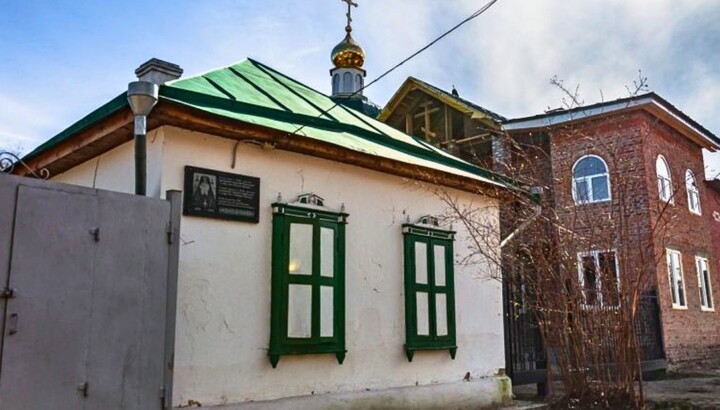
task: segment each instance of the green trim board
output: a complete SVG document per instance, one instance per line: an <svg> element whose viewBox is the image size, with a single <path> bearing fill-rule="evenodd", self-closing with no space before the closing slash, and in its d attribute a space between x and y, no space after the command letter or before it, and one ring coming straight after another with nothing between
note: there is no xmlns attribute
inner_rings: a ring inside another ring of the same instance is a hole
<svg viewBox="0 0 720 410"><path fill-rule="evenodd" d="M247 60L202 74L168 82L160 87L159 95L160 101L169 101L221 117L285 132L290 136L304 137L335 145L351 150L403 163L436 170L508 189L517 189L512 182L492 172L482 169L399 131L373 118L342 104L338 105L329 97L254 60ZM82 130L105 119L112 113L129 106L123 93L42 145L26 156L25 160L36 156L73 136Z"/></svg>
<svg viewBox="0 0 720 410"><path fill-rule="evenodd" d="M405 351L408 359L411 363L415 354L419 350L448 350L453 360L457 351L455 316L455 300L453 246L455 232L431 227L425 225L403 224L404 246L404 267L406 327L406 336Z"/></svg>
<svg viewBox="0 0 720 410"><path fill-rule="evenodd" d="M276 367L282 355L318 354L325 353L335 354L339 363L343 363L346 354L345 343L345 229L348 213L336 212L321 206L279 203L273 203L271 320L268 356L272 367Z"/></svg>

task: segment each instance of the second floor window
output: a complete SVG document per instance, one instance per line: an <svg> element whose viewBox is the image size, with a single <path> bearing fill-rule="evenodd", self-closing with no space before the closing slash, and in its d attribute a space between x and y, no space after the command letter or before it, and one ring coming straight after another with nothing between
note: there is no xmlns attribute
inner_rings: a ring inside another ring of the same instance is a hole
<svg viewBox="0 0 720 410"><path fill-rule="evenodd" d="M688 204L689 210L693 213L700 215L701 211L699 189L694 175L691 170L686 170L686 184L688 199Z"/></svg>
<svg viewBox="0 0 720 410"><path fill-rule="evenodd" d="M656 161L656 172L658 184L659 196L660 199L666 202L673 203L673 193L671 176L669 168L667 163L665 159L662 155L659 155Z"/></svg>
<svg viewBox="0 0 720 410"><path fill-rule="evenodd" d="M577 161L573 168L573 197L576 204L580 204L598 202L610 200L610 187L608 169L607 165L600 157L593 155L589 155L583 157Z"/></svg>

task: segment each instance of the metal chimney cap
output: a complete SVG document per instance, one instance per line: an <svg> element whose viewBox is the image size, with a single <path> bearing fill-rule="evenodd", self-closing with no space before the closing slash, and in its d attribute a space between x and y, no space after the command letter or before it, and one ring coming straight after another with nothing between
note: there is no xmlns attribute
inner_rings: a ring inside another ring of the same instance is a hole
<svg viewBox="0 0 720 410"><path fill-rule="evenodd" d="M183 69L179 65L172 63L156 58L151 58L151 59L142 64L135 70L135 74L139 77L151 70L155 70L163 72L169 75L174 75L177 79L182 75Z"/></svg>
<svg viewBox="0 0 720 410"><path fill-rule="evenodd" d="M180 78L183 72L182 68L178 65L155 58L152 58L138 67L135 71L137 78L141 81L148 81L160 85L172 80Z"/></svg>
<svg viewBox="0 0 720 410"><path fill-rule="evenodd" d="M159 89L158 85L147 81L136 81L128 84L127 98L131 109L134 115L147 116L157 102Z"/></svg>

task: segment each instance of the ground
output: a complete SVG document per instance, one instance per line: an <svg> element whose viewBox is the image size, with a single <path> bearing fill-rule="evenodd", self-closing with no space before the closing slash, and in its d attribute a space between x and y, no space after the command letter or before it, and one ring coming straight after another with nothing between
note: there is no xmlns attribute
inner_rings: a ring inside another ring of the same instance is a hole
<svg viewBox="0 0 720 410"><path fill-rule="evenodd" d="M649 410L659 410L663 409L672 410L720 410L720 368L716 369L690 373L669 373L644 382L645 395ZM527 385L525 386L517 386L513 388L516 399L515 404L511 409L516 410L543 409L537 405L542 401L534 397L535 385Z"/></svg>

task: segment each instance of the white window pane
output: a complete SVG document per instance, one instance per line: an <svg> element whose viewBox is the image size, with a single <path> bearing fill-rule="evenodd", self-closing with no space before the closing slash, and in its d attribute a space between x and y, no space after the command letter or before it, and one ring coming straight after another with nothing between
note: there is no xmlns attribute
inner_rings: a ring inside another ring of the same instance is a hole
<svg viewBox="0 0 720 410"><path fill-rule="evenodd" d="M684 289L681 265L680 254L679 253L673 253L674 277L677 296L677 303L681 306L686 306L685 299Z"/></svg>
<svg viewBox="0 0 720 410"><path fill-rule="evenodd" d="M288 337L297 338L308 338L311 336L312 308L311 296L313 288L309 285L299 285L289 284L288 305Z"/></svg>
<svg viewBox="0 0 720 410"><path fill-rule="evenodd" d="M435 285L440 286L445 286L446 282L445 249L447 249L443 246L434 245L433 249L434 253L434 267Z"/></svg>
<svg viewBox="0 0 720 410"><path fill-rule="evenodd" d="M290 230L289 273L296 275L312 275L312 241L313 229L312 225L306 224L290 224Z"/></svg>
<svg viewBox="0 0 720 410"><path fill-rule="evenodd" d="M696 191L690 191L689 196L689 200L690 210L691 210L698 213L700 212L699 193Z"/></svg>
<svg viewBox="0 0 720 410"><path fill-rule="evenodd" d="M332 337L334 330L333 322L334 318L334 291L333 287L327 286L321 286L320 295L320 336L323 337Z"/></svg>
<svg viewBox="0 0 720 410"><path fill-rule="evenodd" d="M678 271L680 267L678 259L678 254L674 252L668 252L668 273L670 276L670 292L672 295L672 300L673 304L680 304L680 296L678 290L678 283L677 279L678 275Z"/></svg>
<svg viewBox="0 0 720 410"><path fill-rule="evenodd" d="M699 285L700 289L701 302L701 306L707 308L712 308L711 295L707 263L706 259L701 259L697 258L696 261L696 265L698 272Z"/></svg>
<svg viewBox="0 0 720 410"><path fill-rule="evenodd" d="M415 242L414 246L415 254L415 265L416 283L423 284L427 284L427 245L422 242Z"/></svg>
<svg viewBox="0 0 720 410"><path fill-rule="evenodd" d="M576 201L579 202L586 202L589 200L588 185L587 180L578 180L580 181L576 181Z"/></svg>
<svg viewBox="0 0 720 410"><path fill-rule="evenodd" d="M427 336L429 335L429 304L428 294L425 292L417 292L416 295L417 328L417 334Z"/></svg>
<svg viewBox="0 0 720 410"><path fill-rule="evenodd" d="M592 197L594 201L598 201L602 200L609 199L609 193L608 178L609 177L605 176L598 177L592 178Z"/></svg>
<svg viewBox="0 0 720 410"><path fill-rule="evenodd" d="M334 273L334 230L329 228L322 227L320 230L320 247L321 269L321 276L333 277Z"/></svg>
<svg viewBox="0 0 720 410"><path fill-rule="evenodd" d="M676 272L676 257L675 259L676 254L668 251L667 255L668 273L669 277L669 281L673 305L678 303L678 298L676 282L675 278Z"/></svg>
<svg viewBox="0 0 720 410"><path fill-rule="evenodd" d="M436 294L436 334L438 336L445 336L448 334L447 317L447 299L446 294Z"/></svg>

